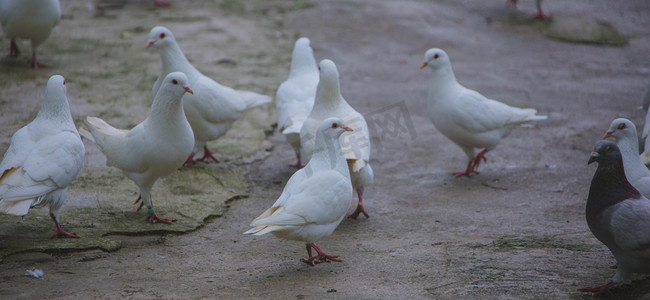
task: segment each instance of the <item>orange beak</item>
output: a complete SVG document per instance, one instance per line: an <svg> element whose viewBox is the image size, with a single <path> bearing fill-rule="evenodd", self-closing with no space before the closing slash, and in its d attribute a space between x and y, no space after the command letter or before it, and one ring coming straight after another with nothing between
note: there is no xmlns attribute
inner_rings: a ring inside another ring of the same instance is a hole
<svg viewBox="0 0 650 300"><path fill-rule="evenodd" d="M157 41L152 39L150 40L148 40L147 43L146 48L149 48Z"/></svg>
<svg viewBox="0 0 650 300"><path fill-rule="evenodd" d="M189 85L186 85L182 87L187 91L185 92L187 92L191 94L194 94L192 89L191 89Z"/></svg>
<svg viewBox="0 0 650 300"><path fill-rule="evenodd" d="M350 128L350 127L343 125L340 127L346 131L352 131L354 130Z"/></svg>
<svg viewBox="0 0 650 300"><path fill-rule="evenodd" d="M614 131L610 131L612 130L608 131L603 135L602 139L605 139L611 136L613 136L611 135L615 132Z"/></svg>
<svg viewBox="0 0 650 300"><path fill-rule="evenodd" d="M420 67L420 69L422 69L426 67L427 65L428 67L428 62L425 61L425 63L424 61Z"/></svg>

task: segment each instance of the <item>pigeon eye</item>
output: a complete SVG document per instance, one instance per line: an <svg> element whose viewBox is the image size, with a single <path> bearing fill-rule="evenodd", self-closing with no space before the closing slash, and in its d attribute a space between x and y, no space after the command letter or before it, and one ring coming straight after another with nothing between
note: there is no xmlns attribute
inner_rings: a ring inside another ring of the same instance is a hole
<svg viewBox="0 0 650 300"><path fill-rule="evenodd" d="M159 37L162 39L165 38L166 34L165 36L165 33L160 33Z"/></svg>
<svg viewBox="0 0 650 300"><path fill-rule="evenodd" d="M625 123L621 123L620 125L619 123L618 129L621 130L626 128L626 124Z"/></svg>
<svg viewBox="0 0 650 300"><path fill-rule="evenodd" d="M66 82L64 78L63 84L64 86Z"/></svg>
<svg viewBox="0 0 650 300"><path fill-rule="evenodd" d="M178 81L175 79L174 78L171 82L176 85L177 83L178 85Z"/></svg>
<svg viewBox="0 0 650 300"><path fill-rule="evenodd" d="M338 125L337 123L333 123L331 127L334 129L335 129L339 126Z"/></svg>
<svg viewBox="0 0 650 300"><path fill-rule="evenodd" d="M434 59L438 59L439 58L439 54L435 54L433 57Z"/></svg>

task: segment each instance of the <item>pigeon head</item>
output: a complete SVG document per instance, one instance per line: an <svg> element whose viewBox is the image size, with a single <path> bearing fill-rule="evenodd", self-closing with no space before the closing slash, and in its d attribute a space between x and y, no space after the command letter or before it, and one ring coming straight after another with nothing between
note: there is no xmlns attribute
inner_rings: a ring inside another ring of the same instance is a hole
<svg viewBox="0 0 650 300"><path fill-rule="evenodd" d="M422 69L428 66L433 69L438 69L444 66L449 63L449 58L447 54L441 49L437 48L432 48L427 50L425 54L424 61L419 69Z"/></svg>
<svg viewBox="0 0 650 300"><path fill-rule="evenodd" d="M300 37L295 43L294 47L299 48L310 48L310 39L306 37Z"/></svg>
<svg viewBox="0 0 650 300"><path fill-rule="evenodd" d="M184 73L180 72L172 72L166 76L162 84L162 86L158 93L160 94L161 91L164 91L170 94L177 95L183 95L186 91L193 95L193 92L188 83L188 78Z"/></svg>
<svg viewBox="0 0 650 300"><path fill-rule="evenodd" d="M598 162L600 166L611 166L619 163L622 167L622 156L619 148L616 144L611 141L607 140L600 140L596 142L596 143L588 161L588 165L594 162Z"/></svg>
<svg viewBox="0 0 650 300"><path fill-rule="evenodd" d="M64 95L66 94L65 78L63 76L59 75L55 75L51 76L47 83L46 92L47 94Z"/></svg>
<svg viewBox="0 0 650 300"><path fill-rule="evenodd" d="M174 37L170 30L165 27L161 26L155 26L150 32L146 47L149 48L153 46L159 48L174 43L175 41Z"/></svg>
<svg viewBox="0 0 650 300"><path fill-rule="evenodd" d="M322 121L318 128L318 131L325 135L337 138L345 132L348 131L354 131L350 127L346 126L341 119L333 117Z"/></svg>
<svg viewBox="0 0 650 300"><path fill-rule="evenodd" d="M618 118L613 121L610 126L606 133L603 135L603 139L610 137L613 137L616 142L620 142L622 140L627 140L637 142L637 137L636 128L634 124L630 120L623 118Z"/></svg>
<svg viewBox="0 0 650 300"><path fill-rule="evenodd" d="M319 64L319 69L320 79L317 87L316 96L317 99L323 99L326 101L336 101L340 99L339 73L336 66L334 62L328 59L323 59Z"/></svg>

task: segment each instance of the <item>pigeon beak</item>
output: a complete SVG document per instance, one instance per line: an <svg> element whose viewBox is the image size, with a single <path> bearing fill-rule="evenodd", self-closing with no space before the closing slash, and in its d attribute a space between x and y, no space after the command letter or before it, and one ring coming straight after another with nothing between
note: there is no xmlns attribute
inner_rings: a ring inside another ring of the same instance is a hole
<svg viewBox="0 0 650 300"><path fill-rule="evenodd" d="M588 165L594 162L598 161L599 155L599 153L597 152L592 152L590 157L588 161Z"/></svg>
<svg viewBox="0 0 650 300"><path fill-rule="evenodd" d="M350 127L343 125L340 127L346 131L352 131L354 130L350 128Z"/></svg>
<svg viewBox="0 0 650 300"><path fill-rule="evenodd" d="M194 94L192 89L191 89L189 85L186 85L182 87L186 90L185 91L191 94Z"/></svg>
<svg viewBox="0 0 650 300"><path fill-rule="evenodd" d="M602 139L605 139L611 136L613 136L611 135L615 132L611 130L610 130L608 131L603 135Z"/></svg>
<svg viewBox="0 0 650 300"><path fill-rule="evenodd" d="M422 69L426 67L427 65L428 67L428 62L425 61L425 63L424 61L420 67L420 69Z"/></svg>
<svg viewBox="0 0 650 300"><path fill-rule="evenodd" d="M149 48L157 41L152 39L150 40L148 40L147 43L146 48Z"/></svg>

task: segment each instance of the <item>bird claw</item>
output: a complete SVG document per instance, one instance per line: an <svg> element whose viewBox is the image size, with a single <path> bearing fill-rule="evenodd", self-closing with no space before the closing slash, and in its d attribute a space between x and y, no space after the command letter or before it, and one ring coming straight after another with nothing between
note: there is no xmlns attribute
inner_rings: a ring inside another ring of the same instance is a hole
<svg viewBox="0 0 650 300"><path fill-rule="evenodd" d="M339 256L329 255L325 256L321 255L311 257L307 258L301 258L301 262L303 262L309 265L314 266L317 264L324 263L331 263L331 261L342 262L343 262L343 260L339 258L337 257Z"/></svg>
<svg viewBox="0 0 650 300"><path fill-rule="evenodd" d="M61 229L56 231L50 238L79 238L81 237L74 232L67 232Z"/></svg>
<svg viewBox="0 0 650 300"><path fill-rule="evenodd" d="M295 162L297 163L292 164L288 164L289 167L300 168L298 169L303 168L307 165L301 163L300 161Z"/></svg>
<svg viewBox="0 0 650 300"><path fill-rule="evenodd" d="M134 204L138 204L136 203L140 202L140 204L138 208L136 210L137 213L143 206L144 202L141 201L141 195L139 195L139 197L135 200Z"/></svg>
<svg viewBox="0 0 650 300"><path fill-rule="evenodd" d="M172 221L168 219L163 218L159 217L155 212L150 214L149 214L146 219L147 220L152 223L159 223L172 224Z"/></svg>
<svg viewBox="0 0 650 300"><path fill-rule="evenodd" d="M590 287L580 288L579 291L584 292L589 292L593 293L593 296L597 296L601 294L606 293L611 296L613 296L613 294L610 290L609 288L615 285L615 283L610 281L610 282L600 286Z"/></svg>
<svg viewBox="0 0 650 300"><path fill-rule="evenodd" d="M362 204L359 204L356 209L352 214L347 217L350 218L355 219L362 213L367 218L369 218L369 215L365 210Z"/></svg>
<svg viewBox="0 0 650 300"><path fill-rule="evenodd" d="M481 173L475 170L466 171L468 170L465 171L455 172L451 174L456 177L464 176L471 177L472 174L479 174Z"/></svg>

